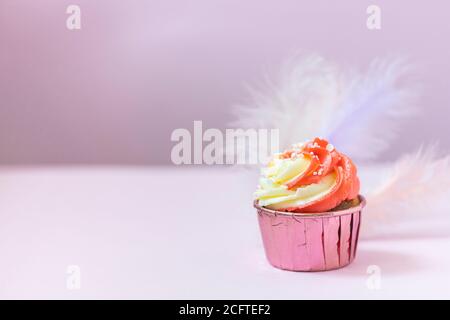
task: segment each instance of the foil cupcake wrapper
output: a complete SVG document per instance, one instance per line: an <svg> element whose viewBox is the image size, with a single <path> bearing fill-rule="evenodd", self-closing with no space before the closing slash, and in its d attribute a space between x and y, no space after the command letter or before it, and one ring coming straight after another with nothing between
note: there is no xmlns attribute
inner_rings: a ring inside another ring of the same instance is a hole
<svg viewBox="0 0 450 320"><path fill-rule="evenodd" d="M258 213L258 219L266 256L271 265L277 268L293 271L323 271L341 268L349 264L354 260L357 248L362 209L365 205L365 199L360 195L360 205L345 210L320 213L310 213L306 214L275 211L261 207L255 201L254 205Z"/></svg>

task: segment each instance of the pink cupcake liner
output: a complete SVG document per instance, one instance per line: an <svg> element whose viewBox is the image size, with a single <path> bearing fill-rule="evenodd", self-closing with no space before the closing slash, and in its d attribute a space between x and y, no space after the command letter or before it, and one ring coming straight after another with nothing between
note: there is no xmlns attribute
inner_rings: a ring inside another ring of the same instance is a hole
<svg viewBox="0 0 450 320"><path fill-rule="evenodd" d="M255 200L254 205L257 209L260 228L266 256L271 265L277 268L293 271L323 271L336 269L346 266L354 260L357 248L362 209L365 205L365 198L359 195L360 201L359 205L345 210L319 213L290 213L270 210L259 206Z"/></svg>

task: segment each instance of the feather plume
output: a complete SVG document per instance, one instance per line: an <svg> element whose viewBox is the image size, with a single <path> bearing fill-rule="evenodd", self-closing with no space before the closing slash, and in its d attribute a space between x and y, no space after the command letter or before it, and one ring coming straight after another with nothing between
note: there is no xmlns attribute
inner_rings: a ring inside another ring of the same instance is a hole
<svg viewBox="0 0 450 320"><path fill-rule="evenodd" d="M389 143L395 138L399 130L399 120L417 113L417 109L414 103L418 90L416 85L409 83L407 76L410 68L401 58L385 60L375 59L371 64L366 74L353 73L347 80L346 91L340 104L336 109L336 114L328 127L329 131L324 135L343 152L349 155L356 160L366 160L373 159L389 147Z"/></svg>
<svg viewBox="0 0 450 320"><path fill-rule="evenodd" d="M426 217L428 213L436 220L448 212L448 199L450 199L450 156L436 157L436 147L425 148L421 148L415 153L404 156L391 165L375 172L378 175L384 173L377 185L366 191L367 205L364 211L365 220L363 224L365 230L364 234L371 236L392 226L399 226L394 222L403 221ZM368 166L365 170L372 170Z"/></svg>
<svg viewBox="0 0 450 320"><path fill-rule="evenodd" d="M334 64L317 55L311 55L303 57L297 57L288 61L283 65L276 81L272 81L266 77L266 82L261 90L250 89L251 100L249 104L236 106L233 111L236 118L232 126L242 128L252 128L279 129L280 137L279 145L281 149L287 148L293 143L304 141L316 136L327 138L341 150L357 161L375 158L388 147L390 140L394 137L398 127L397 120L415 113L412 102L415 96L416 88L403 81L409 69L405 62L399 59L375 60L365 75L355 71L343 72Z"/></svg>

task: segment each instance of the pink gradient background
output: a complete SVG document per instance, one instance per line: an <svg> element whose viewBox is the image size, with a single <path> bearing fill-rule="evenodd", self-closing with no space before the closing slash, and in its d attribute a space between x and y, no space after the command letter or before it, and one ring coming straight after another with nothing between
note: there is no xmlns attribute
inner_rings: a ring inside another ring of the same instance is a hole
<svg viewBox="0 0 450 320"><path fill-rule="evenodd" d="M392 53L406 54L421 67L421 76L424 86L423 105L427 115L408 122L402 135L387 154L388 159L413 149L421 142L440 140L444 149L450 149L450 141L447 137L450 94L448 84L450 45L449 4L445 1L364 1L358 0L336 1L278 1L196 0L192 1L86 0L0 0L0 164L170 164L170 134L174 128L184 127L191 128L193 120L203 120L206 126L223 128L230 119L229 106L247 99L243 84L256 82L265 70L274 70L283 59L300 50L307 52L314 51L343 64L353 64L363 67L374 57ZM372 32L366 28L366 8L373 2L382 8L382 30ZM70 4L79 4L82 11L82 30L67 31L65 9Z"/></svg>
<svg viewBox="0 0 450 320"><path fill-rule="evenodd" d="M393 53L407 54L419 67L425 91L420 102L427 114L407 122L403 132L385 156L390 160L422 143L440 140L443 151L449 151L448 125L450 93L447 77L450 72L450 22L448 1L375 1L353 0L340 1L172 0L0 0L0 298L69 299L122 298L233 299L394 298L450 298L449 215L440 219L423 219L404 224L386 224L389 232L359 242L357 259L345 269L323 273L293 273L271 268L265 259L255 211L251 206L257 175L256 170L243 173L221 168L173 167L109 167L105 164L170 165L171 131L181 127L192 128L193 120L204 120L204 127L224 128L230 119L230 106L247 99L244 84L258 81L264 71L276 70L282 60L299 51L317 52L344 65L366 66L372 58ZM370 32L366 27L366 7L374 2L382 8L382 30ZM66 9L69 4L79 4L82 11L82 30L73 32L66 29ZM369 290L366 284L369 265L379 265L383 276L383 290ZM67 265L79 265L82 273L81 290L67 290ZM366 188L383 178L382 167L373 166L372 171L360 170L360 176ZM23 164L33 167L7 167ZM97 164L102 166L87 167L83 164ZM182 188L173 191L175 183Z"/></svg>

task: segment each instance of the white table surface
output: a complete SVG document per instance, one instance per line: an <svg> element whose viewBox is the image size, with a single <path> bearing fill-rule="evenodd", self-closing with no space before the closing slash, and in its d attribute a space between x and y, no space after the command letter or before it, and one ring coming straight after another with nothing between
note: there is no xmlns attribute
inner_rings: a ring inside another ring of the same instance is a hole
<svg viewBox="0 0 450 320"><path fill-rule="evenodd" d="M115 299L155 299L164 298L197 299L236 299L393 298L450 298L450 231L420 232L421 226L417 225L418 235L377 237L360 241L356 260L349 266L340 270L317 273L300 273L281 271L270 266L265 259L254 210L251 205L252 193L256 185L256 175L223 168L178 167L156 168L99 167L81 168L5 168L0 168L0 298ZM81 287L72 291L66 287L68 265L78 265L81 271ZM381 271L381 287L375 290L367 285L368 278L367 269L370 265L378 265Z"/></svg>

